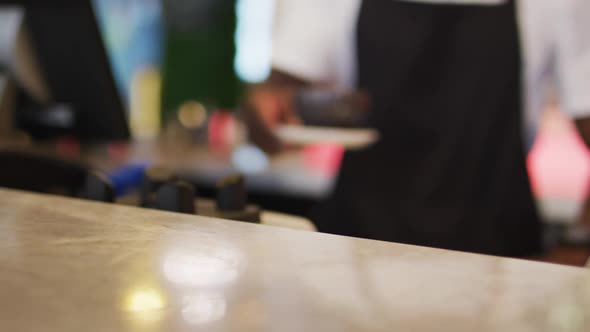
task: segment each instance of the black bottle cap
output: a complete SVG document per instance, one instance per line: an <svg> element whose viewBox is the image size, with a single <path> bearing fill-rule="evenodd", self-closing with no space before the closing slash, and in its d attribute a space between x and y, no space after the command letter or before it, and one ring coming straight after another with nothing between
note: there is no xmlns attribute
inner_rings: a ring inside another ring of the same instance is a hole
<svg viewBox="0 0 590 332"><path fill-rule="evenodd" d="M175 181L177 179L174 173L169 169L164 167L158 166L151 166L145 170L144 177L141 187L140 192L141 206L146 207L152 207L154 204L154 195L159 189L163 184Z"/></svg>
<svg viewBox="0 0 590 332"><path fill-rule="evenodd" d="M222 178L217 184L217 208L221 211L240 211L246 208L247 201L247 196L245 188L245 182L244 177L240 174L235 174Z"/></svg>
<svg viewBox="0 0 590 332"><path fill-rule="evenodd" d="M106 202L111 203L115 201L115 191L113 186L110 180L104 175L98 172L92 172L87 175L81 193L81 198L95 201Z"/></svg>
<svg viewBox="0 0 590 332"><path fill-rule="evenodd" d="M181 213L194 214L196 213L195 204L195 191L192 185L183 181L174 181L161 185L157 192L154 206L156 209Z"/></svg>

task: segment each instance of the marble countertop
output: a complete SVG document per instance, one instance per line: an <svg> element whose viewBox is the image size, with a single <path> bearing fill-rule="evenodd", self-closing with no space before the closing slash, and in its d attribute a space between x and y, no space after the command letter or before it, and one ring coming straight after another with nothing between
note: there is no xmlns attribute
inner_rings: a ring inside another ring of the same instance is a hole
<svg viewBox="0 0 590 332"><path fill-rule="evenodd" d="M520 331L590 331L590 272L583 269L356 239L178 214L4 190L0 190L0 331L90 332L109 331L445 331L453 332Z"/></svg>

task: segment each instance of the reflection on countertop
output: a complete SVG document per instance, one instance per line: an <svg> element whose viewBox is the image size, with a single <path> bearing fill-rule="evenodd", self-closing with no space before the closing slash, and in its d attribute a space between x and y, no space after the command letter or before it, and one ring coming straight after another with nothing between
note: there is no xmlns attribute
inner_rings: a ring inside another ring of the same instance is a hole
<svg viewBox="0 0 590 332"><path fill-rule="evenodd" d="M5 331L304 331L541 331L590 331L590 272L576 268L349 238L184 215L4 190L0 190L0 265L0 322Z"/></svg>

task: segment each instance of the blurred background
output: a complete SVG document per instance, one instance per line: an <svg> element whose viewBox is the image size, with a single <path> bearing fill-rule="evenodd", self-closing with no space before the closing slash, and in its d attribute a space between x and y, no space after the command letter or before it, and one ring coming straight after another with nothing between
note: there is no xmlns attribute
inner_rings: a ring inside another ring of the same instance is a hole
<svg viewBox="0 0 590 332"><path fill-rule="evenodd" d="M163 4L158 0L93 0L100 20L101 29L106 42L119 90L133 113L132 91L141 90L142 85L161 84L164 61L165 41ZM560 111L555 103L548 102L537 137L528 157L528 165L533 184L534 192L541 202L541 208L546 218L566 222L572 222L578 215L590 182L590 156L583 142L579 137L570 119ZM274 0L238 0L236 4L236 27L233 36L236 48L232 67L239 82L256 83L264 81L271 71L272 31ZM160 94L159 89L155 89L139 92L135 104L142 104L140 100L152 100L159 97L149 94ZM325 156L326 165L309 166L328 169L335 175L335 168L331 157ZM188 8L193 1L177 1L180 7ZM144 128L136 128L135 135L142 136L141 130L150 131ZM234 89L234 82L227 81L227 89ZM194 77L195 84L201 81L200 77ZM329 150L329 147L317 147L318 150ZM138 106L137 112L141 112L142 107ZM163 104L172 103L164 100Z"/></svg>
<svg viewBox="0 0 590 332"><path fill-rule="evenodd" d="M344 151L352 145L365 145L373 139L364 132L349 132L340 140L318 139L314 131L296 135L297 147L270 156L248 140L248 132L240 115L242 98L249 86L264 82L271 73L275 0L91 0L91 14L95 16L100 40L103 44L110 77L86 80L82 77L98 77L87 64L104 63L101 59L77 57L52 61L62 55L56 49L72 47L87 51L91 40L85 29L64 26L56 34L72 33L74 43L42 45L52 31L44 18L58 19L61 8L33 7L25 14L18 12L0 17L1 22L24 20L30 28L32 43L36 45L41 70L55 97L75 90L77 94L54 103L44 103L42 83L38 94L20 91L19 86L36 86L35 80L17 79L12 93L8 74L0 84L3 95L13 94L12 105L18 105L18 114L11 116L27 134L11 132L8 147L26 145L39 154L50 153L66 160L79 162L105 173L115 184L116 195L121 196L141 190L142 177L138 174L156 165L171 170L181 178L195 185L199 194L208 198L215 197L219 179L237 172L244 175L249 201L265 209L306 217L313 206L330 195L337 177ZM528 152L527 164L534 193L545 223L558 227L576 224L583 209L590 179L590 155L571 119L560 110L557 102L546 100L537 134ZM36 66L34 59L29 63L9 63L0 68L27 68L25 77L34 76ZM81 99L92 100L83 111L77 111ZM71 68L88 68L87 74L77 72ZM16 48L27 54L26 43ZM15 40L21 40L21 34L15 27ZM85 8L67 7L88 14ZM44 188L34 186L33 190L48 191ZM49 110L41 116L37 109ZM111 77L114 90L108 85Z"/></svg>

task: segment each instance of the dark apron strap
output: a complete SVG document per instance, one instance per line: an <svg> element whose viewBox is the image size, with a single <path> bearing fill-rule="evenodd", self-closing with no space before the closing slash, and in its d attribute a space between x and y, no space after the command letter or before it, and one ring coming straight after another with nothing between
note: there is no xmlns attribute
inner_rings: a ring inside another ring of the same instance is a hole
<svg viewBox="0 0 590 332"><path fill-rule="evenodd" d="M358 25L359 88L368 91L372 98L373 111L371 122L382 134L381 142L368 150L346 154L334 197L320 209L315 219L321 230L334 233L452 249L503 255L526 255L540 251L541 232L527 176L521 131L521 58L514 2L496 6L432 4L390 0L368 0L363 3Z"/></svg>

